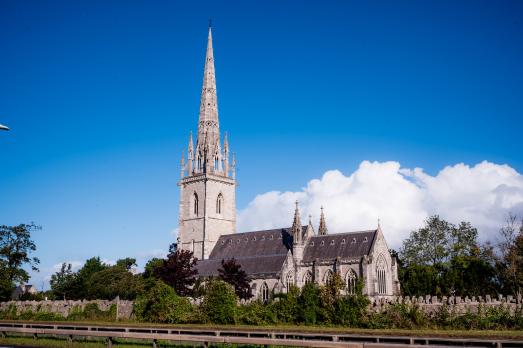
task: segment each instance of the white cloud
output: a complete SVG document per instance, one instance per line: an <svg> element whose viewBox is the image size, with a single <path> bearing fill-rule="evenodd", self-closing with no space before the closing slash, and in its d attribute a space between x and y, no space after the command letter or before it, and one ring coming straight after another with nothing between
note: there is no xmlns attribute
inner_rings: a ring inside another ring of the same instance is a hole
<svg viewBox="0 0 523 348"><path fill-rule="evenodd" d="M273 191L258 195L238 215L239 230L243 231L287 226L291 225L295 199L300 201L302 223L306 223L308 213L312 214L314 225L317 226L321 204L325 207L328 228L331 233L370 229L375 228L380 217L382 227L391 247L399 247L403 239L409 235L410 231L422 225L425 218L435 213L452 222L469 221L480 230L480 239L493 239L508 212L523 214L523 176L508 165L500 165L484 161L471 167L462 163L445 167L435 176L429 175L420 168L410 169L401 167L398 162L375 162L363 161L355 172L347 176L337 170L326 171L321 179L310 180L306 187L297 192L283 192Z"/></svg>

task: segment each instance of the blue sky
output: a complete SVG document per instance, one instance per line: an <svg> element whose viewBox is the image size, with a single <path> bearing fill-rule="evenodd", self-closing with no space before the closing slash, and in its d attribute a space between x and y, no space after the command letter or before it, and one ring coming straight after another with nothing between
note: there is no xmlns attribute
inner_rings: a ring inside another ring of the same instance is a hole
<svg viewBox="0 0 523 348"><path fill-rule="evenodd" d="M259 194L269 191L298 191L328 170L337 169L350 176L362 161L396 161L406 168L420 167L433 176L444 167L462 162L471 166L483 161L508 165L518 173L523 172L522 140L523 112L523 3L519 1L321 1L229 1L225 2L125 1L0 1L0 123L10 126L12 131L0 133L0 225L34 221L44 228L34 236L44 270L64 260L82 260L95 255L110 260L132 255L144 260L173 241L178 218L179 158L197 121L208 21L212 16L221 130L226 130L238 161L237 207L242 210Z"/></svg>

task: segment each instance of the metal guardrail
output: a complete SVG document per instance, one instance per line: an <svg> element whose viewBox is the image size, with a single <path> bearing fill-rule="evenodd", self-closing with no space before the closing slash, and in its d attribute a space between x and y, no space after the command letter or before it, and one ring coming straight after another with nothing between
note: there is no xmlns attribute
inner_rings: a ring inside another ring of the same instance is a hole
<svg viewBox="0 0 523 348"><path fill-rule="evenodd" d="M36 339L41 335L46 336L65 337L71 341L76 337L106 338L107 347L113 347L114 339L141 340L147 340L151 341L152 346L156 348L159 340L185 343L200 344L207 348L211 344L247 344L267 346L276 346L332 348L338 347L353 348L397 348L406 346L413 348L473 347L478 348L523 348L523 340L491 339L422 337L374 335L344 334L340 333L302 332L267 330L238 330L171 328L128 326L106 326L83 324L30 323L16 322L0 322L0 334L5 337L9 334L26 335L31 335Z"/></svg>

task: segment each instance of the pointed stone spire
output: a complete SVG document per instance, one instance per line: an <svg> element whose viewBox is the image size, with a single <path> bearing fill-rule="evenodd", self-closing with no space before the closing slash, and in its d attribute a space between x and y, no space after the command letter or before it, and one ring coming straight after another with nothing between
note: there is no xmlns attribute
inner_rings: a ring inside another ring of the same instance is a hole
<svg viewBox="0 0 523 348"><path fill-rule="evenodd" d="M328 231L326 223L324 214L324 210L323 206L321 207L320 222L318 230L318 235L327 235Z"/></svg>
<svg viewBox="0 0 523 348"><path fill-rule="evenodd" d="M291 228L291 232L293 236L294 243L298 244L301 243L302 239L302 229L300 217L299 204L297 200L296 200L295 204L296 206L294 215L293 224Z"/></svg>
<svg viewBox="0 0 523 348"><path fill-rule="evenodd" d="M216 87L216 82L212 39L212 28L209 27L207 47L201 97L200 102L200 108L198 129L197 150L201 147L205 148L208 147L208 156L212 156L219 148L220 138L218 112L218 105ZM207 162L214 161L211 157L204 160Z"/></svg>
<svg viewBox="0 0 523 348"><path fill-rule="evenodd" d="M304 241L306 241L313 236L314 236L314 230L312 222L312 216L313 215L309 214L309 221L306 230L304 234Z"/></svg>

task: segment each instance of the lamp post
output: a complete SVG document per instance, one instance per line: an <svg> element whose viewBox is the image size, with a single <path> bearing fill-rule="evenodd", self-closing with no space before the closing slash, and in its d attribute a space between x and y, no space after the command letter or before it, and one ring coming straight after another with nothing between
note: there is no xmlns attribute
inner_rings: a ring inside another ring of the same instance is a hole
<svg viewBox="0 0 523 348"><path fill-rule="evenodd" d="M0 125L0 130L3 130L7 131L10 129L8 127L1 124Z"/></svg>

